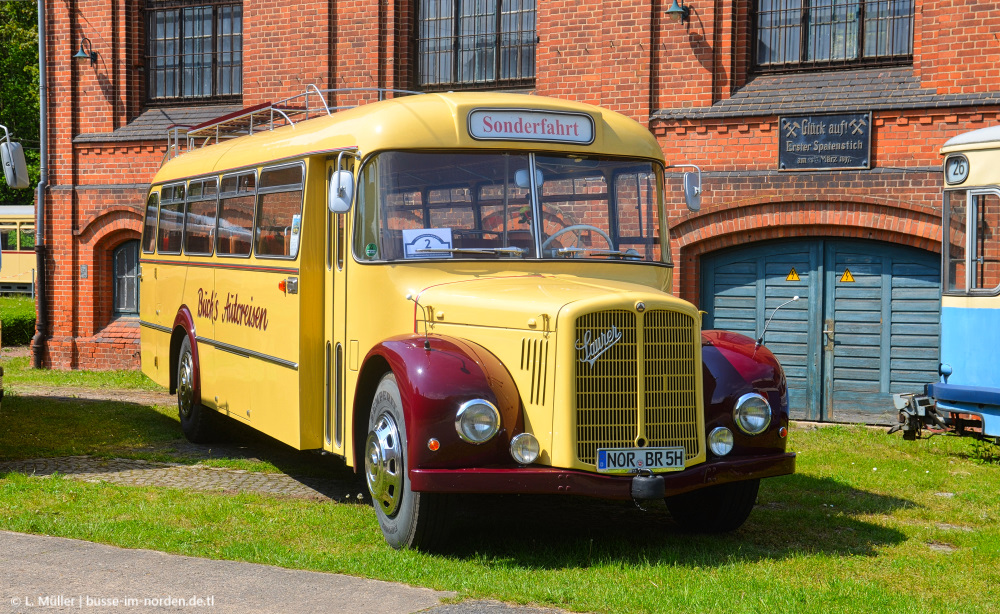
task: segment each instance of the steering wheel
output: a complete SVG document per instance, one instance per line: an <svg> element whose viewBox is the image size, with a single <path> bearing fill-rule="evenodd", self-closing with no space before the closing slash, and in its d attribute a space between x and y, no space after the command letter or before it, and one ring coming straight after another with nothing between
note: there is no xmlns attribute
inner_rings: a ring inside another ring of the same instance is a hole
<svg viewBox="0 0 1000 614"><path fill-rule="evenodd" d="M543 250L556 238L567 232L588 230L596 232L603 237L607 241L609 250L613 248L613 242L609 235L599 228L586 224L575 224L563 228L555 232L542 242L541 247Z"/></svg>

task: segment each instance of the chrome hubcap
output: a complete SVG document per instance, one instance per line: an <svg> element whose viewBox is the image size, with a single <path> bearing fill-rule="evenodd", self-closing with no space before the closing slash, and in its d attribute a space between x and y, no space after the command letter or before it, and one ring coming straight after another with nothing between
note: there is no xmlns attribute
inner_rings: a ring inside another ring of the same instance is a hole
<svg viewBox="0 0 1000 614"><path fill-rule="evenodd" d="M191 353L186 353L181 356L178 374L177 390L179 411L182 417L186 418L190 415L193 402L193 362Z"/></svg>
<svg viewBox="0 0 1000 614"><path fill-rule="evenodd" d="M402 493L403 472L402 454L397 427L392 417L387 414L382 414L369 434L366 445L365 458L365 469L368 488L374 502L386 516L391 516L398 510Z"/></svg>

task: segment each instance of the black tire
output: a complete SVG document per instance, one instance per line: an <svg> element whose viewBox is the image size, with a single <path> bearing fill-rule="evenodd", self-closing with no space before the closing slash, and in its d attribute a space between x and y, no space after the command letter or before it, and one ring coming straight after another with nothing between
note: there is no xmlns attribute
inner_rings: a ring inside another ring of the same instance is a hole
<svg viewBox="0 0 1000 614"><path fill-rule="evenodd" d="M666 504L675 521L686 530L703 533L720 533L735 530L745 522L755 505L760 481L756 479L722 484L693 491L664 499Z"/></svg>
<svg viewBox="0 0 1000 614"><path fill-rule="evenodd" d="M444 494L413 492L407 476L406 444L407 435L400 394L394 375L388 372L380 381L373 400L365 449L365 477L382 532L388 544L396 549L429 549L443 542L447 525Z"/></svg>
<svg viewBox="0 0 1000 614"><path fill-rule="evenodd" d="M178 412L182 431L187 439L194 443L206 443L212 440L215 431L214 426L214 412L201 404L199 399L195 398L194 384L198 375L195 369L192 349L189 339L185 336L178 354L177 367L176 391L178 403Z"/></svg>

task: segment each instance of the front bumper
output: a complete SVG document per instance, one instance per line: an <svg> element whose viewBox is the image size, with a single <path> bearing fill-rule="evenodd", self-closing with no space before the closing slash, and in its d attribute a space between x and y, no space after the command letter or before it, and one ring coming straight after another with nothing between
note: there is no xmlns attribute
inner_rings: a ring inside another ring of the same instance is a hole
<svg viewBox="0 0 1000 614"><path fill-rule="evenodd" d="M497 494L568 494L607 499L631 500L634 475L610 475L548 467L527 466L514 468L420 469L412 469L409 473L412 490L420 492ZM683 471L655 474L663 478L664 496L672 496L707 486L745 480L779 476L794 473L795 465L795 453L782 453L773 455L714 460L688 468Z"/></svg>

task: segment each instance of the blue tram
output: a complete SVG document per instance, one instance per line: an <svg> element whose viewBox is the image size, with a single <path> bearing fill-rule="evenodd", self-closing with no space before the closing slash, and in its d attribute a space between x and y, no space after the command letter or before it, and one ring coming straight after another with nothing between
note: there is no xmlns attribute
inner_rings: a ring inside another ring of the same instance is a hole
<svg viewBox="0 0 1000 614"><path fill-rule="evenodd" d="M940 381L927 385L923 395L901 395L896 399L901 422L892 430L902 430L906 438L915 438L923 425L940 426L961 432L968 430L1000 441L1000 125L962 134L948 141L943 148L944 193L942 225L942 286Z"/></svg>

